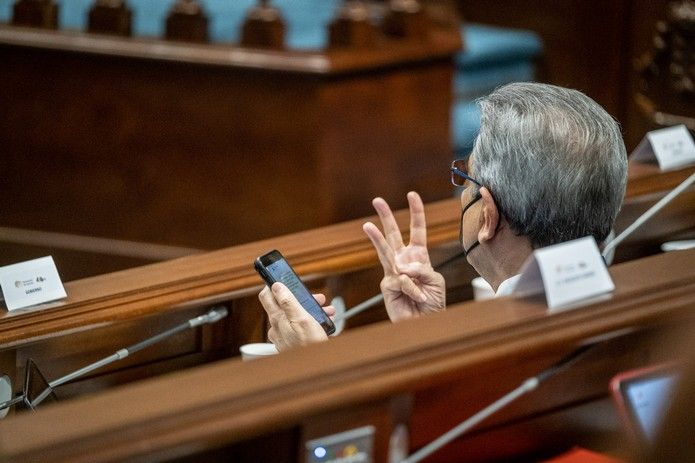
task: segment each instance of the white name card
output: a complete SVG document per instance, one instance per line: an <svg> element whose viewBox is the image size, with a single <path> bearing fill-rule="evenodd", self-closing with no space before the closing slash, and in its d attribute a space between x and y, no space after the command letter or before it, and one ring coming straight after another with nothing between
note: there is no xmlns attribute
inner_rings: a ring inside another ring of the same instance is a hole
<svg viewBox="0 0 695 463"><path fill-rule="evenodd" d="M650 162L656 160L661 170L668 170L678 168L690 164L695 163L695 143L687 128L683 125L671 127L652 131L647 134L632 154L631 159L640 162Z"/></svg>
<svg viewBox="0 0 695 463"><path fill-rule="evenodd" d="M596 296L613 291L615 287L609 274L597 245L593 237L586 237L575 240L535 250L522 267L521 276L516 285L513 294L519 296L526 296L545 292L547 303L550 309L566 308L570 304Z"/></svg>
<svg viewBox="0 0 695 463"><path fill-rule="evenodd" d="M67 297L66 293L57 271L55 264L51 256L45 257L6 266L0 268L0 284L8 310L15 310Z"/></svg>

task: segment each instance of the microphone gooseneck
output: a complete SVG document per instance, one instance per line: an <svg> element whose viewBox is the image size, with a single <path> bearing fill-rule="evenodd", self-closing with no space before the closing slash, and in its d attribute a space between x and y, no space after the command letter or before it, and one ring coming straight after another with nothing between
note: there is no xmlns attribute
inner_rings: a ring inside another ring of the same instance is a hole
<svg viewBox="0 0 695 463"><path fill-rule="evenodd" d="M50 382L47 388L38 395L31 405L35 407L48 397L54 388L64 384L95 370L114 362L126 358L131 354L162 341L180 332L205 324L211 324L216 322L227 316L228 312L226 308L222 307L215 307L207 313L191 319L165 331L128 347L120 349L114 353L93 363Z"/></svg>
<svg viewBox="0 0 695 463"><path fill-rule="evenodd" d="M400 463L416 463L429 456L473 428L481 422L527 393L536 389L539 385L576 362L580 357L596 344L581 346L551 366L545 369L536 375L523 381L521 385L467 419L417 451Z"/></svg>
<svg viewBox="0 0 695 463"><path fill-rule="evenodd" d="M695 182L695 172L660 200L650 208L614 239L607 243L602 253L605 258L608 254L637 229L650 219L676 197L684 191Z"/></svg>
<svg viewBox="0 0 695 463"><path fill-rule="evenodd" d="M23 401L25 396L21 395L10 400L0 403L0 410L3 410L16 404Z"/></svg>
<svg viewBox="0 0 695 463"><path fill-rule="evenodd" d="M211 324L216 322L227 316L228 312L226 308L221 307L210 310L207 314L202 315L187 321L191 328L205 324Z"/></svg>

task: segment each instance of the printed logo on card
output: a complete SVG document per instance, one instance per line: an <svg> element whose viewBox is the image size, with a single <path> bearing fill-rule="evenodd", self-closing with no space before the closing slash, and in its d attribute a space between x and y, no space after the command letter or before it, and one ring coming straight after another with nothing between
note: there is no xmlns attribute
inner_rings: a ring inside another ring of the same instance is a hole
<svg viewBox="0 0 695 463"><path fill-rule="evenodd" d="M66 297L66 293L57 271L53 258L48 256L21 263L0 267L0 285L8 310L15 310L59 299Z"/></svg>

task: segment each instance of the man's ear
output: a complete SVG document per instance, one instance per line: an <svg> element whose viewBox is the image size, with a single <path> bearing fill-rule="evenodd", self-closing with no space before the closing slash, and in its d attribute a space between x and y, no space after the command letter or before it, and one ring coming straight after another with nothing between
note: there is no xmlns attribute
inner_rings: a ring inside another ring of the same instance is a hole
<svg viewBox="0 0 695 463"><path fill-rule="evenodd" d="M478 190L481 196L482 209L480 217L481 225L478 235L478 241L481 243L491 240L497 232L500 219L499 211L494 199L489 191L486 187L482 187Z"/></svg>

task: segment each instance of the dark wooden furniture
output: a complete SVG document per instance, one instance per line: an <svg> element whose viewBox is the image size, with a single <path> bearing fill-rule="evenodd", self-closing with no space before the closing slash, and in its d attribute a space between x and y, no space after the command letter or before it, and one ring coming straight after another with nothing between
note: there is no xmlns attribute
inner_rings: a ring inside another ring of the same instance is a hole
<svg viewBox="0 0 695 463"><path fill-rule="evenodd" d="M329 25L329 46L334 48L337 47L372 47L377 43L378 37L377 27L370 22L370 12L368 6L362 2L346 2L337 13L335 18Z"/></svg>
<svg viewBox="0 0 695 463"><path fill-rule="evenodd" d="M388 40L368 49L344 48L309 52L251 49L222 44L208 45L127 38L0 26L0 58L5 72L0 73L0 143L2 147L0 196L13 199L3 206L2 226L206 249L214 249L369 215L373 196L382 195L399 208L405 205L404 192L417 189L428 202L451 195L445 172L451 159L450 128L452 57L461 47L459 30L436 27L427 41ZM73 278L94 274L96 270L68 262L61 266ZM23 259L36 256L27 251Z"/></svg>
<svg viewBox="0 0 695 463"><path fill-rule="evenodd" d="M657 21L666 18L668 0L617 0L609 2L593 0L564 0L552 2L537 0L518 2L511 0L459 0L458 5L464 20L534 30L543 38L544 54L538 74L538 80L581 90L604 106L622 124L629 152L633 150L649 128L634 101L634 96L638 90L639 77L634 67L636 60L651 48Z"/></svg>
<svg viewBox="0 0 695 463"><path fill-rule="evenodd" d="M259 0L258 5L249 10L242 27L241 42L243 46L259 48L277 49L281 50L285 48L285 34L286 26L281 14L280 10L270 5L268 0Z"/></svg>
<svg viewBox="0 0 695 463"><path fill-rule="evenodd" d="M54 379L205 311L211 304L225 304L231 315L219 324L188 332L72 384L61 387L60 396L70 397L236 355L241 344L265 340L265 321L256 296L262 283L250 265L254 258L270 249L280 249L312 288L325 292L329 298L341 295L349 308L377 293L381 272L372 247L361 228L365 220L378 220L374 216L311 230L67 283L68 298L42 310L0 314L0 371L10 375L19 388L26 358L34 358L49 378ZM694 195L692 191L684 194L651 223L618 248L617 261L657 252L659 243L670 236L682 236L695 230ZM692 172L693 168L661 174L652 166L632 166L627 198L619 222L627 224ZM441 262L460 251L457 240L460 215L460 200L454 198L427 205L428 235L433 262ZM460 259L442 269L448 282L448 302L471 299L470 281L476 273ZM351 328L386 319L383 309L375 308L350 321ZM407 211L398 211L397 216L403 230L408 228Z"/></svg>
<svg viewBox="0 0 695 463"><path fill-rule="evenodd" d="M208 19L200 3L195 0L177 0L170 11L166 21L166 30L165 35L168 40L178 40L192 42L208 42Z"/></svg>
<svg viewBox="0 0 695 463"><path fill-rule="evenodd" d="M179 335L161 345L125 360L61 390L63 396L68 397L238 354L239 344L264 340L265 322L256 296L262 283L252 266L254 258L273 248L281 249L299 273L311 282L313 288L344 296L347 304L351 306L378 292L377 262L371 245L361 229L362 219L277 238L259 241L204 254L192 256L67 283L68 298L45 310L20 313L0 312L0 370L10 374L18 387L22 380L24 364L27 358L35 359L47 376L53 379L205 311L211 304L224 303L231 315L219 324ZM435 246L455 241L457 234L457 207L451 199L428 206L430 243ZM358 324L385 318L383 311L375 310ZM402 211L399 215L402 225L407 228L407 215ZM449 246L438 254L452 254ZM473 274L468 270L468 277L462 281L469 281Z"/></svg>
<svg viewBox="0 0 695 463"><path fill-rule="evenodd" d="M695 7L695 2L689 0L671 3L658 12L657 20L652 27L652 41L635 63L636 74L631 85L633 110L629 121L642 127L646 131L682 124L695 134L695 68L692 64L695 59L695 21L692 12Z"/></svg>
<svg viewBox="0 0 695 463"><path fill-rule="evenodd" d="M124 36L130 36L132 32L132 12L124 1L96 0L89 11L88 30L93 33L100 33Z"/></svg>
<svg viewBox="0 0 695 463"><path fill-rule="evenodd" d="M598 344L573 365L485 423L475 433L458 440L429 461L488 461L495 458L552 453L569 444L598 445L613 451L617 448L603 440L618 437L615 417L604 405L608 379L619 370L673 357L658 340L667 336L673 341L692 334L695 323L692 307L695 302L695 250L664 254L612 267L611 273L617 288L609 300L568 311L549 314L543 301L502 299L452 307L444 313L393 325L385 322L347 333L324 344L296 349L273 358L248 363L230 360L55 405L31 414L13 417L0 423L0 444L6 461L133 461L138 460L157 461L303 461L303 443L309 439L368 424L375 425L375 460L387 462L390 432L400 423L409 426L411 452L584 343Z"/></svg>
<svg viewBox="0 0 695 463"><path fill-rule="evenodd" d="M51 0L19 0L14 3L13 8L12 21L14 25L35 27L51 29L56 29L58 21L58 7L56 3Z"/></svg>
<svg viewBox="0 0 695 463"><path fill-rule="evenodd" d="M643 226L632 234L629 239L617 248L614 262L620 262L660 252L660 246L664 241L695 238L695 188L691 187L680 195ZM695 168L691 167L669 172L660 172L656 166L629 162L629 179L625 199L615 225L616 233L620 233L669 192L695 172Z"/></svg>

